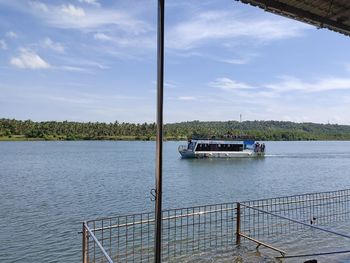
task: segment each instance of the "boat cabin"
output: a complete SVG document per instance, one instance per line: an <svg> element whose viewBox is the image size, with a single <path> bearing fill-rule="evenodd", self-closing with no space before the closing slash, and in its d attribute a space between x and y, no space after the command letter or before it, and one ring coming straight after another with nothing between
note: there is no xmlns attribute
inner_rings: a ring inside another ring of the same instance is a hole
<svg viewBox="0 0 350 263"><path fill-rule="evenodd" d="M226 151L224 152L231 151L243 151L244 147L244 144L242 143L237 144L225 143L197 143L197 146L195 150L196 151L200 152L201 151Z"/></svg>

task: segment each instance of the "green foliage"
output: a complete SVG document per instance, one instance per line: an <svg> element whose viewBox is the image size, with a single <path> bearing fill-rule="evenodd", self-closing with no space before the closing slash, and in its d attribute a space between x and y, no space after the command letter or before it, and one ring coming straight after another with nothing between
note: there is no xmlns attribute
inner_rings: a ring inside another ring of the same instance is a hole
<svg viewBox="0 0 350 263"><path fill-rule="evenodd" d="M193 137L210 137L214 136L219 137L229 134L234 135L244 134L253 136L260 140L350 140L350 126L344 125L338 125L307 123L299 123L276 121L246 121L241 123L236 121L227 121L223 122L217 121L208 122L194 121L166 124L164 128L164 136L169 140L183 140ZM91 122L85 123L64 121L62 122L51 121L45 122L35 122L28 120L24 121L11 119L0 119L0 136L5 139L10 137L30 140L34 139L51 140L154 140L156 133L156 123L145 123L139 124L120 122L109 123Z"/></svg>

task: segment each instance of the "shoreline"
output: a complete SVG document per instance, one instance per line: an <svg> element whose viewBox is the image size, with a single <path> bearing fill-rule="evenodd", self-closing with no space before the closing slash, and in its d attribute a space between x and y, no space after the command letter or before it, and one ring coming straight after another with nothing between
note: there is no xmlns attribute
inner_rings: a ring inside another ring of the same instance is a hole
<svg viewBox="0 0 350 263"><path fill-rule="evenodd" d="M0 136L0 142L22 141L24 142L27 141L155 141L157 137L151 136L153 137L143 136L116 136L110 137L88 138L74 138L61 136L59 137L55 137L35 138L27 137L19 135L15 135L10 137L8 136ZM165 142L166 141L187 141L187 138L183 137L164 137Z"/></svg>
<svg viewBox="0 0 350 263"><path fill-rule="evenodd" d="M271 121L246 121L242 122L234 121L190 121L164 124L164 137L168 140L186 140L192 136L199 137L205 137L243 134L254 137L261 141L282 141L337 140L350 140L350 125L306 123L300 123L277 121L269 120ZM156 123L128 123L115 121L114 123L92 122L54 121L34 122L30 120L0 119L0 141L27 141L86 140L135 140L146 141L155 140L156 136Z"/></svg>
<svg viewBox="0 0 350 263"><path fill-rule="evenodd" d="M157 137L153 136L151 137L145 136L120 136L92 138L75 138L60 136L61 137L56 137L36 138L26 137L23 135L15 135L13 136L0 136L0 142L19 142L42 141L155 141ZM347 142L345 141L350 141L350 139L323 138L325 139L296 140L265 140L268 141L278 141L282 142L303 141L342 141ZM168 136L170 137L164 137L164 141L187 141L188 139L184 137L174 137ZM256 140L259 141L266 141L264 140Z"/></svg>

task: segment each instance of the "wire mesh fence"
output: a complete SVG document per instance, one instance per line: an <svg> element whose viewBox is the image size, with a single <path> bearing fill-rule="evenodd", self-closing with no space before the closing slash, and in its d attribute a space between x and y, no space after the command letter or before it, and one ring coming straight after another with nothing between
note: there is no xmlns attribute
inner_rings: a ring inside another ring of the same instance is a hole
<svg viewBox="0 0 350 263"><path fill-rule="evenodd" d="M291 257L291 253L296 254L312 255L326 253L350 252L350 236L346 234L349 229L350 205L350 190L341 190L339 191L325 192L267 199L262 200L248 201L240 203L240 232L244 242L254 242L280 252L283 257Z"/></svg>
<svg viewBox="0 0 350 263"><path fill-rule="evenodd" d="M325 226L335 222L344 221L349 219L350 205L350 190L340 190L338 191L316 193L290 196L250 201L241 202L242 206L241 210L242 216L241 231L247 233L253 237L260 238L264 236L273 236L287 234L292 231L305 229L309 227L302 224L297 224L289 220L282 220L279 216L283 216L293 220L311 225L321 225ZM272 213L277 216L269 215L264 212Z"/></svg>
<svg viewBox="0 0 350 263"><path fill-rule="evenodd" d="M227 248L232 250L238 244L250 246L252 242L258 245L277 251L284 257L295 253L304 254L315 252L342 252L350 250L350 238L346 234L342 235L342 230L350 230L349 220L350 214L350 189L337 191L308 194L266 199L201 206L177 209L165 210L162 214L162 258L163 262L183 261L183 259L201 251L223 251ZM109 259L114 262L149 262L154 261L154 212L97 219L85 222L83 228L83 263L110 262ZM302 245L308 243L307 248ZM342 226L339 222L343 222Z"/></svg>
<svg viewBox="0 0 350 263"><path fill-rule="evenodd" d="M199 251L203 251L207 249L220 248L227 246L233 247L235 241L236 213L236 203L220 204L168 210L163 211L162 216L162 260L168 262ZM84 224L84 228L88 228L94 236L100 243L107 255L115 262L149 262L154 261L154 228L155 222L153 213L142 213L138 214L106 218L88 221ZM85 251L83 251L83 262L109 262L97 244L94 238L90 238L91 234L87 231L82 231L88 236L85 236Z"/></svg>

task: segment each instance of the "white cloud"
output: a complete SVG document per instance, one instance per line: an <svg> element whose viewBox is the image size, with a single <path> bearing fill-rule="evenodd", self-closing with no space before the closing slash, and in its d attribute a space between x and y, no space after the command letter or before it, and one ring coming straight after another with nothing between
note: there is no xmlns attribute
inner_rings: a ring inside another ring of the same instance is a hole
<svg viewBox="0 0 350 263"><path fill-rule="evenodd" d="M187 101L191 101L196 100L196 97L192 96L182 96L178 97L178 100Z"/></svg>
<svg viewBox="0 0 350 263"><path fill-rule="evenodd" d="M90 60L84 58L78 57L66 56L61 58L63 63L68 66L64 66L63 69L68 70L74 71L74 69L92 69L96 68L102 70L108 69L111 68L107 65L96 61ZM75 71L79 71L77 70L75 70Z"/></svg>
<svg viewBox="0 0 350 263"><path fill-rule="evenodd" d="M63 53L65 50L65 46L62 44L61 43L52 41L50 38L45 38L43 42L42 41L42 46L45 48L50 49L59 53Z"/></svg>
<svg viewBox="0 0 350 263"><path fill-rule="evenodd" d="M7 44L5 40L1 39L0 40L0 49L6 50L7 48Z"/></svg>
<svg viewBox="0 0 350 263"><path fill-rule="evenodd" d="M245 65L251 63L253 59L254 58L260 56L256 53L249 53L245 54L241 52L242 53L237 56L237 58L225 58L206 52L201 52L190 50L189 51L185 50L187 51L178 52L175 54L179 57L185 57L183 58L192 57L196 57L203 58L219 62L236 65Z"/></svg>
<svg viewBox="0 0 350 263"><path fill-rule="evenodd" d="M280 82L269 84L264 85L264 87L271 89L277 92L297 91L309 93L312 92L318 92L336 90L350 90L350 78L343 78L330 76L324 77L314 81L304 81L297 78L292 77L288 76L284 76Z"/></svg>
<svg viewBox="0 0 350 263"><path fill-rule="evenodd" d="M258 91L260 96L269 97L274 97L280 94L288 92L311 93L324 92L328 91L341 90L350 90L350 78L343 78L331 76L324 77L313 81L309 81L303 80L293 77L288 76L284 76L279 78L282 80L274 83L265 84L267 83L262 83L256 86L251 85L243 82L236 81L226 77L222 78L218 78L214 81L208 84L209 86L221 89L227 91L240 91L240 95L244 96L253 93L251 92L257 93Z"/></svg>
<svg viewBox="0 0 350 263"><path fill-rule="evenodd" d="M10 62L12 65L22 69L27 69L25 68L32 69L45 69L50 68L50 65L45 61L37 54L33 51L26 49L21 49L18 57L15 57L10 60Z"/></svg>
<svg viewBox="0 0 350 263"><path fill-rule="evenodd" d="M243 38L247 38L262 41L269 41L294 37L302 35L302 31L310 27L301 23L278 18L279 19L268 19L264 18L248 19L232 12L220 11L202 12L196 16L190 18L190 20L180 23L169 30L168 41L170 47L178 49L190 49L202 45L211 41L223 40L228 41L238 40L242 41Z"/></svg>
<svg viewBox="0 0 350 263"><path fill-rule="evenodd" d="M254 87L249 85L245 83L236 81L229 78L223 77L225 78L218 78L213 82L212 82L208 84L212 87L219 88L223 90L229 91L238 90L242 90L253 89Z"/></svg>
<svg viewBox="0 0 350 263"><path fill-rule="evenodd" d="M67 5L63 5L61 8L62 12L74 17L83 17L85 16L85 12L84 9L75 6L71 4Z"/></svg>
<svg viewBox="0 0 350 263"><path fill-rule="evenodd" d="M79 0L80 3L84 3L96 6L100 6L100 3L96 0Z"/></svg>
<svg viewBox="0 0 350 263"><path fill-rule="evenodd" d="M41 12L48 12L49 10L48 6L45 4L41 2L37 1L31 1L29 2L32 8Z"/></svg>
<svg viewBox="0 0 350 263"><path fill-rule="evenodd" d="M6 37L11 38L17 38L18 36L15 32L11 31L10 31L6 33Z"/></svg>
<svg viewBox="0 0 350 263"><path fill-rule="evenodd" d="M248 64L250 61L250 59L246 58L241 58L237 59L222 59L219 61L230 64L241 65Z"/></svg>
<svg viewBox="0 0 350 263"><path fill-rule="evenodd" d="M30 12L37 17L41 18L44 22L54 27L69 29L92 30L96 31L96 29L108 30L108 26L113 26L113 30L118 30L122 32L126 32L134 35L150 31L152 28L146 23L133 17L129 12L124 12L121 10L110 8L92 8L87 6L85 9L76 6L72 4L67 4L58 6L56 5L47 5L37 1L31 3L31 8Z"/></svg>
<svg viewBox="0 0 350 263"><path fill-rule="evenodd" d="M215 60L219 61L220 62L237 65L242 65L249 64L252 60L260 55L254 52L249 52L251 53L242 53L238 55L238 58L216 58Z"/></svg>
<svg viewBox="0 0 350 263"><path fill-rule="evenodd" d="M104 33L95 33L94 36L95 39L105 41L109 41L113 40L113 38L109 36Z"/></svg>
<svg viewBox="0 0 350 263"><path fill-rule="evenodd" d="M144 58L139 54L144 54L150 49L156 47L156 28L148 22L148 16L143 16L145 11L143 6L136 9L122 9L123 5L119 8L114 6L104 7L101 4L97 9L96 6L101 1L82 0L69 3L65 2L57 5L57 1L46 1L45 3L38 0L29 0L29 2L21 1L11 4L15 8L36 18L44 25L53 28L76 30L85 34L89 33L95 39L101 41L100 43L94 43L90 46L85 43L80 43L83 48L89 49L89 52L94 52L106 54L113 56L131 59L140 59ZM56 46L55 50L62 49ZM70 34L73 32L66 32Z"/></svg>
<svg viewBox="0 0 350 263"><path fill-rule="evenodd" d="M156 41L155 36L136 36L132 35L124 36L111 36L104 33L96 33L93 35L94 39L105 42L110 42L116 49L116 47L123 48L136 48L140 50L138 51L153 48L157 45L155 43ZM128 51L131 52L131 50Z"/></svg>
<svg viewBox="0 0 350 263"><path fill-rule="evenodd" d="M63 70L65 71L78 72L88 72L88 69L80 67L72 66L64 66L57 68Z"/></svg>
<svg viewBox="0 0 350 263"><path fill-rule="evenodd" d="M177 84L172 82L164 82L164 85L166 88L173 89L177 87Z"/></svg>

